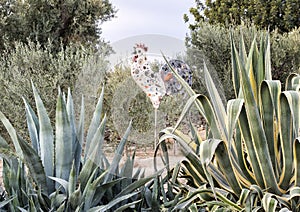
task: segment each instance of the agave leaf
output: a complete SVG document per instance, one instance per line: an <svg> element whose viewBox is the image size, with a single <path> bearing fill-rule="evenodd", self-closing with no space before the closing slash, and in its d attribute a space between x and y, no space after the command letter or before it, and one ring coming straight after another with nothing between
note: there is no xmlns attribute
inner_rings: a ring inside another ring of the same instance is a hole
<svg viewBox="0 0 300 212"><path fill-rule="evenodd" d="M252 140L250 128L247 115L244 106L239 117L239 125L241 130L241 134L244 142L247 149L247 152L250 160L248 161L250 164L252 168L254 175L254 179L259 186L264 187L264 184L262 174L259 167L258 160L256 159L256 155L254 149L254 145L252 142ZM246 162L244 158L244 155L242 155L243 159L243 167L246 168L242 170L247 173L246 175L250 176L252 175L249 169L246 164ZM243 154L243 149L242 152Z"/></svg>
<svg viewBox="0 0 300 212"><path fill-rule="evenodd" d="M76 170L75 165L73 160L72 168L70 172L69 180L68 182L68 186L69 198L71 194L75 192L76 186L76 180L77 182L76 174Z"/></svg>
<svg viewBox="0 0 300 212"><path fill-rule="evenodd" d="M85 156L85 161L86 159L86 158L91 151L90 150L91 143L94 136L97 130L101 120L102 112L102 108L104 96L104 85L103 87L98 101L94 112L93 117L88 130L86 139Z"/></svg>
<svg viewBox="0 0 300 212"><path fill-rule="evenodd" d="M90 206L92 202L92 198L91 200L92 196L91 195L92 183L95 178L95 176L98 170L97 169L93 169L93 171L91 175L89 176L88 180L84 186L83 188L82 186L83 191L82 193L82 197L84 200L84 204L85 202L84 207L85 209L90 207Z"/></svg>
<svg viewBox="0 0 300 212"><path fill-rule="evenodd" d="M183 204L188 201L191 205L193 199L198 198L198 195L204 195L202 194L210 195L213 193L212 190L208 189L199 188L186 197L181 199L177 205L174 209L186 208L189 204ZM226 197L221 194L220 192L216 192L217 199L221 201L225 204L226 204L226 208L230 209L233 211L241 211L242 209L240 206L231 201Z"/></svg>
<svg viewBox="0 0 300 212"><path fill-rule="evenodd" d="M117 175L119 173L116 173L118 166L122 157L122 155L124 151L125 145L130 132L132 126L132 122L130 121L129 125L117 148L115 153L111 164L108 170L109 174L107 175L106 176L104 183L111 181L113 176L113 175Z"/></svg>
<svg viewBox="0 0 300 212"><path fill-rule="evenodd" d="M100 182L99 184L101 185L97 186L93 199L92 205L99 205L100 202L102 205L102 198L108 191L112 191L114 186L119 186L121 183L125 178L123 176L122 178L118 178L107 183Z"/></svg>
<svg viewBox="0 0 300 212"><path fill-rule="evenodd" d="M69 182L61 178L54 177L48 176L49 178L56 182L64 188L66 195L67 197L69 193L68 189L69 185Z"/></svg>
<svg viewBox="0 0 300 212"><path fill-rule="evenodd" d="M268 149L266 136L263 128L262 123L251 85L251 83L245 68L241 64L240 59L238 59L239 68L239 72L242 84L242 88L245 101L245 106L251 132L251 139L254 144L253 146L253 150L248 148L248 151L255 151L256 156L256 160L258 161L260 172L263 173L262 175L265 188L269 188L275 192L276 194L280 194L281 192L276 181L275 175Z"/></svg>
<svg viewBox="0 0 300 212"><path fill-rule="evenodd" d="M272 80L271 65L271 49L270 40L270 36L267 32L266 38L266 42L265 53L264 57L265 56L264 60L265 62L265 79L268 80Z"/></svg>
<svg viewBox="0 0 300 212"><path fill-rule="evenodd" d="M72 97L70 88L68 88L68 92L66 105L66 109L68 116L69 123L70 123L72 139L71 138L72 144L72 155L74 156L77 146L78 141L77 140L76 133L77 135L75 124L75 114L74 110L73 99Z"/></svg>
<svg viewBox="0 0 300 212"><path fill-rule="evenodd" d="M188 112L193 104L194 104L195 100L199 97L199 94L195 95L194 95L190 97L184 107L178 120L174 128L174 130L176 130L182 121L185 117Z"/></svg>
<svg viewBox="0 0 300 212"><path fill-rule="evenodd" d="M244 37L242 33L240 33L240 37L239 48L239 57L240 57L243 64L245 65L247 60L247 56L245 44L244 39ZM231 38L232 40L232 35Z"/></svg>
<svg viewBox="0 0 300 212"><path fill-rule="evenodd" d="M227 181L234 192L236 194L240 195L242 189L240 183L233 165L232 166L232 162L228 153L229 152L227 149L226 145L223 140L222 142L220 142L215 150L215 154L217 158L220 168L224 174L227 180Z"/></svg>
<svg viewBox="0 0 300 212"><path fill-rule="evenodd" d="M256 102L258 102L258 90L260 83L260 81L257 82L255 76L257 76L264 71L258 68L255 74L254 53L257 48L257 46L256 39L254 39L251 46L247 60L246 66L239 66L239 68L241 67L245 67L246 74L248 75L249 82L251 86L251 88L250 86L253 95ZM241 64L241 59L239 58L238 62L240 62ZM262 76L263 77L264 77L263 73ZM239 70L241 70L240 68ZM241 79L242 81L242 78Z"/></svg>
<svg viewBox="0 0 300 212"><path fill-rule="evenodd" d="M209 94L212 106L214 109L215 114L217 122L217 125L222 136L217 139L222 139L226 141L227 142L229 142L228 132L227 117L226 111L218 91L210 75L205 63L204 64L204 73L207 90Z"/></svg>
<svg viewBox="0 0 300 212"><path fill-rule="evenodd" d="M124 177L125 178L121 183L121 187L123 188L131 184L132 182L133 167L134 163L133 162L130 158L129 156L128 156L120 172L120 177Z"/></svg>
<svg viewBox="0 0 300 212"><path fill-rule="evenodd" d="M158 176L163 172L161 171L159 172L158 172L148 177L142 178L134 182L123 189L122 190L121 192L117 194L115 198L117 198L131 193L142 187L144 185L153 179Z"/></svg>
<svg viewBox="0 0 300 212"><path fill-rule="evenodd" d="M107 205L100 206L92 208L86 211L89 212L104 212L115 206L119 203L125 200L127 200L132 197L138 194L140 192L134 192L130 194L129 194L116 198L108 203Z"/></svg>
<svg viewBox="0 0 300 212"><path fill-rule="evenodd" d="M23 158L23 154L21 148L19 144L17 135L16 131L10 122L1 111L0 113L0 119L10 136L14 145L14 147L18 156L18 157Z"/></svg>
<svg viewBox="0 0 300 212"><path fill-rule="evenodd" d="M247 199L248 199L250 194L250 190L245 188L242 189L242 190L238 201L239 205L244 206L246 205Z"/></svg>
<svg viewBox="0 0 300 212"><path fill-rule="evenodd" d="M284 158L283 163L283 169L280 178L280 183L279 181L280 186L284 189L288 188L290 182L289 182L292 176L293 169L292 144L294 140L298 134L299 126L299 112L299 96L298 92L294 91L286 91L281 93L280 98L280 113L279 117L280 135L280 139L282 150L282 157Z"/></svg>
<svg viewBox="0 0 300 212"><path fill-rule="evenodd" d="M14 199L18 196L14 195L12 196L11 196L7 199L4 200L0 202L0 208L3 208L8 204L14 200Z"/></svg>
<svg viewBox="0 0 300 212"><path fill-rule="evenodd" d="M293 90L294 90L294 85L293 80L294 82L294 78L299 77L299 75L295 73L291 73L287 78L286 80L285 89L286 91Z"/></svg>
<svg viewBox="0 0 300 212"><path fill-rule="evenodd" d="M27 124L29 133L31 141L33 147L40 156L39 134L39 123L38 118L34 112L32 108L23 96L23 100L25 105Z"/></svg>
<svg viewBox="0 0 300 212"><path fill-rule="evenodd" d="M46 176L54 176L54 140L53 131L49 117L42 101L35 86L34 86L32 82L32 87L35 100L36 106L39 122L40 129L39 132L39 140L40 144L41 158L45 171ZM49 180L51 179L46 179L49 190L50 193L54 190L54 186L53 181Z"/></svg>
<svg viewBox="0 0 300 212"><path fill-rule="evenodd" d="M227 115L228 117L227 121L228 131L228 142L230 150L231 150L232 146L232 140L234 132L238 119L239 116L243 105L243 99L232 99L234 100L229 100L227 104Z"/></svg>
<svg viewBox="0 0 300 212"><path fill-rule="evenodd" d="M275 212L276 210L276 209L278 202L275 198L273 198L274 195L270 193L265 193L262 200L262 204L265 211Z"/></svg>
<svg viewBox="0 0 300 212"><path fill-rule="evenodd" d="M94 148L90 148L87 155L85 155L95 162L99 167L103 169L106 168L102 166L101 163L103 155L104 155L103 152L102 148L103 148L104 135L105 131L105 127L107 119L106 115L105 114L97 130L94 135L92 140L89 146ZM96 148L96 154L92 154L92 153ZM91 158L89 157L93 156L95 157Z"/></svg>
<svg viewBox="0 0 300 212"><path fill-rule="evenodd" d="M200 134L194 125L190 122L189 123L191 131L191 135L193 139L195 144L195 149L194 147L195 152L198 156L199 153L199 151L200 143L202 143L203 142L202 137L201 138Z"/></svg>
<svg viewBox="0 0 300 212"><path fill-rule="evenodd" d="M18 137L18 142L23 153L25 163L31 175L35 182L43 191L47 192L52 188L47 187L45 171L40 158L37 152L24 140L19 136Z"/></svg>
<svg viewBox="0 0 300 212"><path fill-rule="evenodd" d="M95 170L97 166L94 160L88 158L83 165L83 166L80 173L79 174L78 180L79 180L81 184L83 189L85 188L92 174ZM97 153L97 148L95 148L93 153L92 154L91 158L95 158Z"/></svg>
<svg viewBox="0 0 300 212"><path fill-rule="evenodd" d="M74 157L75 161L76 175L77 177L79 174L80 165L82 152L82 147L84 139L84 126L85 118L84 103L84 99L82 96L81 104L81 108L79 122L77 130L77 138L75 148L75 153Z"/></svg>
<svg viewBox="0 0 300 212"><path fill-rule="evenodd" d="M136 205L142 201L142 199L138 200L137 200L123 205L115 210L113 211L116 212L122 212L129 208L132 210L132 207L136 206Z"/></svg>
<svg viewBox="0 0 300 212"><path fill-rule="evenodd" d="M272 161L272 165L275 169L276 178L278 178L278 169L276 160L278 139L278 107L279 97L281 89L281 83L278 81L268 81L266 80L262 82L260 89L260 108L264 129L266 135L268 147L270 155Z"/></svg>
<svg viewBox="0 0 300 212"><path fill-rule="evenodd" d="M80 185L80 183L78 187L73 193L70 194L69 200L71 208L72 209L74 210L76 208L80 208L82 204L82 195Z"/></svg>
<svg viewBox="0 0 300 212"><path fill-rule="evenodd" d="M298 187L300 187L300 138L298 137L293 143L293 152L294 162L295 172L294 170L295 181L294 185Z"/></svg>
<svg viewBox="0 0 300 212"><path fill-rule="evenodd" d="M232 73L232 78L234 90L235 91L235 95L237 98L241 98L240 94L241 94L240 80L238 64L237 60L238 56L237 55L236 56L237 52L235 49L235 47L233 39L233 35L234 34L230 33L231 47L231 55ZM241 54L240 57L242 58L242 62L244 66L246 62L245 57L245 56Z"/></svg>
<svg viewBox="0 0 300 212"><path fill-rule="evenodd" d="M262 81L265 80L265 70L266 66L265 55L265 40L262 38L264 37L262 33L261 32L260 41L260 46L258 59L257 64L257 72L255 73L256 77L257 85L259 86Z"/></svg>
<svg viewBox="0 0 300 212"><path fill-rule="evenodd" d="M202 106L203 107L204 115L206 118L206 120L210 127L211 132L213 136L213 138L220 139L222 138L222 135L220 131L220 127L221 127L218 123L215 112L212 107L211 103L207 97L203 95L200 95L198 99Z"/></svg>
<svg viewBox="0 0 300 212"><path fill-rule="evenodd" d="M69 177L71 168L72 168L72 161L73 157L72 152L72 131L68 117L65 101L63 99L61 92L59 92L58 99L57 98L56 117L56 133L55 156L55 162L56 176L57 178L61 178L67 181Z"/></svg>

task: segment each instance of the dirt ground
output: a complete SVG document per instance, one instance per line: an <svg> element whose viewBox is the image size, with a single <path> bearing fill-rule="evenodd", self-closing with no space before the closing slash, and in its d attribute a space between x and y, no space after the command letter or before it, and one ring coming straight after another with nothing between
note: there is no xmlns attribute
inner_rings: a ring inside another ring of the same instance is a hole
<svg viewBox="0 0 300 212"><path fill-rule="evenodd" d="M134 170L136 170L140 168L144 169L146 177L155 173L154 164L154 152L153 147L146 147L144 148L137 148L136 150L134 162ZM180 148L178 144L170 144L168 146L169 164L171 168L184 159L183 153L182 155ZM157 166L158 170L165 168L165 166L159 154L156 159L157 163ZM113 153L108 153L110 154L106 154L108 159L111 161L113 157ZM122 165L126 159L126 153L122 158L121 163L121 167ZM129 155L132 155L134 148L128 151Z"/></svg>

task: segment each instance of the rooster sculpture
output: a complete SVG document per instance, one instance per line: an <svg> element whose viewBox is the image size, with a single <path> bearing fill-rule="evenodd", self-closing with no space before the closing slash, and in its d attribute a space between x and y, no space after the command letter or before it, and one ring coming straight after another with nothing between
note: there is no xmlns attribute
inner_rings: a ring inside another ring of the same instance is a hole
<svg viewBox="0 0 300 212"><path fill-rule="evenodd" d="M132 56L131 67L131 74L134 80L150 99L152 103L153 107L157 109L159 107L161 99L165 95L166 91L164 84L164 83L159 72L154 72L151 68L149 63L147 59L146 53L148 49L144 44L136 44L134 47L133 58Z"/></svg>
<svg viewBox="0 0 300 212"><path fill-rule="evenodd" d="M169 65L167 64L163 65L158 72L154 72L151 68L146 55L148 48L143 44L136 44L134 47L133 57L131 63L131 74L134 80L150 99L154 108L158 108L162 99L164 95L173 95L177 93L185 94L183 87L173 74L170 68L170 65L191 87L192 83L192 73L188 65L181 60L173 59L168 61Z"/></svg>

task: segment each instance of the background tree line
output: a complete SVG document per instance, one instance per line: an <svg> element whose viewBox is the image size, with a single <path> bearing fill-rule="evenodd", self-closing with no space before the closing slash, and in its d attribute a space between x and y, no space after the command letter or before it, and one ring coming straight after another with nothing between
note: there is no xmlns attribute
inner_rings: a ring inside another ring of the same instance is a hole
<svg viewBox="0 0 300 212"><path fill-rule="evenodd" d="M209 0L205 1L205 5L202 0L195 0L195 5L189 9L189 14L184 14L184 19L189 26L190 30L189 36L186 37L186 44L188 48L188 52L187 57L191 66L197 67L196 75L201 75L200 71L203 67L202 61L205 59L208 64L212 64L210 70L216 70L216 76L220 81L221 86L227 98L233 97L233 89L231 85L231 63L230 54L231 50L230 43L230 33L237 35L241 33L244 37L247 49L248 51L255 34L257 34L257 41L268 29L270 32L272 61L272 74L274 79L278 79L283 83L288 75L293 72L299 72L300 64L300 24L299 1L291 0L280 1L276 0L267 1L255 0L248 1L228 0L217 0L213 1ZM203 93L203 84L200 77L195 86L198 91ZM192 59L196 56L202 60Z"/></svg>

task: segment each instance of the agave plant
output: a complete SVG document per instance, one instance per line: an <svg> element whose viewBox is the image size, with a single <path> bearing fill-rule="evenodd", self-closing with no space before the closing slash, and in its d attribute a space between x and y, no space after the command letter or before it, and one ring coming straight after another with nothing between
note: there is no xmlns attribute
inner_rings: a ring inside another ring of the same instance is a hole
<svg viewBox="0 0 300 212"><path fill-rule="evenodd" d="M294 73L288 77L284 90L281 86L281 82L271 79L270 46L268 34L261 37L259 46L255 37L247 56L242 36L237 50L232 38L231 40L232 52L232 68L233 84L236 98L228 101L225 107L207 69L204 64L205 81L209 96L195 94L175 72L174 73L187 90L191 97L187 103L177 124L174 128L167 128L161 132L160 142L163 143L166 138L174 138L180 143L186 158L181 164L180 171L177 176L178 187L183 195L178 200L172 207L179 210L189 208L192 212L200 209L212 211L220 210L229 211L300 211L300 139L299 135L300 107L299 83L300 75ZM206 140L202 140L193 126L191 125L192 139L176 129L193 103L195 104L202 116L206 119L208 127Z"/></svg>
<svg viewBox="0 0 300 212"><path fill-rule="evenodd" d="M103 151L104 135L106 116L102 114L102 107L104 92L103 88L86 136L84 136L84 100L82 99L81 111L78 125L75 124L75 115L72 97L70 89L66 97L60 90L57 98L55 128L53 129L48 115L36 88L32 85L35 102L36 113L25 98L24 99L29 134L31 142L29 143L20 137L7 118L0 111L0 119L10 135L15 151L12 150L4 139L0 137L0 149L3 156L4 167L3 172L4 184L7 196L0 204L12 211L110 211L137 210L151 207L151 203L147 204L147 198L144 198L143 192L147 190L151 195L153 182L156 175L144 178L141 169L133 171L134 154L128 157L121 169L120 162L131 126L130 124L115 153L113 160L109 162Z"/></svg>

